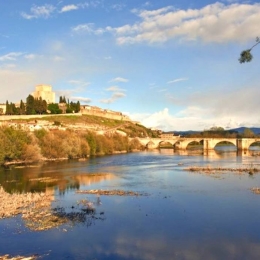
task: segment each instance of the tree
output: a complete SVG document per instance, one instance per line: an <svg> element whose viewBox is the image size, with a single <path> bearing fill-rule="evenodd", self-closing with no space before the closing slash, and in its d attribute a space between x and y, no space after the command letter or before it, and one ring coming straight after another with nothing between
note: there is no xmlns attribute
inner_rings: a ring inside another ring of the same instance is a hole
<svg viewBox="0 0 260 260"><path fill-rule="evenodd" d="M34 103L35 101L33 96L32 95L28 95L27 99L26 100L26 114L28 115L35 114Z"/></svg>
<svg viewBox="0 0 260 260"><path fill-rule="evenodd" d="M47 102L40 97L39 99L35 99L34 105L34 109L37 114L41 114L46 113L47 107Z"/></svg>
<svg viewBox="0 0 260 260"><path fill-rule="evenodd" d="M77 101L76 108L76 112L79 112L80 110L80 103L81 102Z"/></svg>
<svg viewBox="0 0 260 260"><path fill-rule="evenodd" d="M212 126L214 127L211 127L209 131L224 131L224 128L222 127Z"/></svg>
<svg viewBox="0 0 260 260"><path fill-rule="evenodd" d="M255 136L254 132L249 128L245 128L243 132L243 137L247 138L251 138Z"/></svg>
<svg viewBox="0 0 260 260"><path fill-rule="evenodd" d="M59 108L58 104L55 104L53 103L48 105L48 109L51 113L52 114L62 114L62 110L60 109Z"/></svg>
<svg viewBox="0 0 260 260"><path fill-rule="evenodd" d="M253 55L251 54L251 50L260 43L260 38L258 37L256 37L256 44L255 44L249 49L242 51L240 55L239 61L241 64L246 62L250 62L253 58Z"/></svg>
<svg viewBox="0 0 260 260"><path fill-rule="evenodd" d="M72 102L68 103L67 107L67 111L65 112L69 113L73 112L77 113L80 112L80 103L79 101L75 102L70 101Z"/></svg>
<svg viewBox="0 0 260 260"><path fill-rule="evenodd" d="M25 105L23 101L21 99L20 104L20 114L23 115L25 114Z"/></svg>
<svg viewBox="0 0 260 260"><path fill-rule="evenodd" d="M16 108L15 104L11 102L10 104L11 110L11 115L15 115L19 114L20 110L19 112L19 109Z"/></svg>
<svg viewBox="0 0 260 260"><path fill-rule="evenodd" d="M5 114L8 115L10 114L10 109L8 99L6 102L6 110Z"/></svg>
<svg viewBox="0 0 260 260"><path fill-rule="evenodd" d="M64 95L63 98L61 95L59 98L59 103L66 103L66 99Z"/></svg>

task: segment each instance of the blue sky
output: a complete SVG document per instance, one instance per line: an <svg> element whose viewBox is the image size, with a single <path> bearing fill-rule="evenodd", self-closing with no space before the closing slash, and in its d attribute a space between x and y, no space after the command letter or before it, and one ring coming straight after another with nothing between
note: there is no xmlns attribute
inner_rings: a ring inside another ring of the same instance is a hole
<svg viewBox="0 0 260 260"><path fill-rule="evenodd" d="M177 0L173 1L112 0L72 1L65 0L35 1L0 0L0 91L0 103L4 103L8 100L15 103L25 99L39 83L52 85L57 97L64 95L71 100L80 100L81 104L87 104L117 111L121 111L148 127L155 127L166 131L173 130L203 130L215 126L221 126L227 129L242 126L260 126L260 85L259 81L260 45L251 51L255 58L251 63L239 64L238 59L241 51L251 47L255 42L256 36L260 36L260 1L221 1L199 0L195 1Z"/></svg>

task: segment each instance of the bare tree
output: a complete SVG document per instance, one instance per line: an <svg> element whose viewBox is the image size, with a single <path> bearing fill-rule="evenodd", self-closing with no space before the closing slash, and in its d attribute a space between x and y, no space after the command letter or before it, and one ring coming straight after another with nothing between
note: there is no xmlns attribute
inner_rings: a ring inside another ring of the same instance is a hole
<svg viewBox="0 0 260 260"><path fill-rule="evenodd" d="M251 53L251 50L260 43L260 38L258 37L256 37L256 43L249 49L242 51L240 55L239 62L241 63L250 62L252 60L253 56Z"/></svg>

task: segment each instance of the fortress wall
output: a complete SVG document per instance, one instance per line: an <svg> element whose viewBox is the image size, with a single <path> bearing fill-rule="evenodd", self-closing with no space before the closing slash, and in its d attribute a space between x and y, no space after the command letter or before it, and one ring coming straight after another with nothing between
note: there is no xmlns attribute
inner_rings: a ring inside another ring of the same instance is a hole
<svg viewBox="0 0 260 260"><path fill-rule="evenodd" d="M25 119L23 120L30 119L41 118L45 117L60 116L67 116L71 115L76 116L89 115L98 116L110 119L127 121L131 121L129 117L124 115L119 115L115 114L105 113L94 111L87 112L85 113L80 113L62 114L51 114L33 115L0 115L0 121L5 121L19 119Z"/></svg>
<svg viewBox="0 0 260 260"><path fill-rule="evenodd" d="M106 118L110 119L119 120L127 121L131 121L129 117L119 112L103 110L101 109L88 109L90 108L84 109L85 108L81 109L81 113L87 115L97 116Z"/></svg>
<svg viewBox="0 0 260 260"><path fill-rule="evenodd" d="M82 114L80 113L75 113L73 114L50 114L34 115L1 115L0 117L0 121L5 121L19 119L31 119L47 117L58 116L66 116L70 115L77 116L82 116Z"/></svg>

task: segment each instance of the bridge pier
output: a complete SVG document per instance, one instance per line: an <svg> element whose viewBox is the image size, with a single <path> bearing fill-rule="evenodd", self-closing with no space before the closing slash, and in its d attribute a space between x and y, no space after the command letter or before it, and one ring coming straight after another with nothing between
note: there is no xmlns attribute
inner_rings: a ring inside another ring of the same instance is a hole
<svg viewBox="0 0 260 260"><path fill-rule="evenodd" d="M214 150L214 145L213 147L212 140L210 139L204 139L203 142L203 148L204 152L206 149L207 151L210 150Z"/></svg>
<svg viewBox="0 0 260 260"><path fill-rule="evenodd" d="M242 151L244 150L248 150L250 145L252 144L252 139L243 138L243 139L241 138L239 139L237 139L237 149Z"/></svg>

